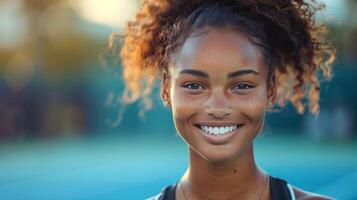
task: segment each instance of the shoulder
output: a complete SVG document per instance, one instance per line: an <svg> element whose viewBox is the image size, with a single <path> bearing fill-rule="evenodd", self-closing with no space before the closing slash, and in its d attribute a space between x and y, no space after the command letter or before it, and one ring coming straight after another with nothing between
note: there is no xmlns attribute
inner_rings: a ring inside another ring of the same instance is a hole
<svg viewBox="0 0 357 200"><path fill-rule="evenodd" d="M296 200L335 200L334 198L318 194L310 192L303 190L300 188L293 186L292 186L295 196Z"/></svg>

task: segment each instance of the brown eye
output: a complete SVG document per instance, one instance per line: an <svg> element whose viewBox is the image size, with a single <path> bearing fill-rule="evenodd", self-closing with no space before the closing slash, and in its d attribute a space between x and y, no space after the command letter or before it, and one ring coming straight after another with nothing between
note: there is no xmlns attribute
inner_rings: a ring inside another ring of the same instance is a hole
<svg viewBox="0 0 357 200"><path fill-rule="evenodd" d="M254 88L254 86L249 84L243 83L238 83L240 84L236 84L233 88L232 90L245 90L249 89Z"/></svg>
<svg viewBox="0 0 357 200"><path fill-rule="evenodd" d="M193 90L197 90L204 89L201 85L200 83L186 83L188 84L184 84L182 87Z"/></svg>

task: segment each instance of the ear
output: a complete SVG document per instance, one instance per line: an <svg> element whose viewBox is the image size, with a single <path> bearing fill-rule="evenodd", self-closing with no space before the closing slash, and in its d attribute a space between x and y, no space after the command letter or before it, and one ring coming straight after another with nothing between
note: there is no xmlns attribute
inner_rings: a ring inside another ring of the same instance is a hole
<svg viewBox="0 0 357 200"><path fill-rule="evenodd" d="M170 92L170 85L171 79L168 73L164 72L162 75L161 92L161 98L163 102L166 107L171 107Z"/></svg>

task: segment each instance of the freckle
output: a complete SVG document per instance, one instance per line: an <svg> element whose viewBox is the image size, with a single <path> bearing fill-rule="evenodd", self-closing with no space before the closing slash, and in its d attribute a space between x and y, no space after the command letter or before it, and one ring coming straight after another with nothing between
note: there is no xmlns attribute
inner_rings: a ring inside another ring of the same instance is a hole
<svg viewBox="0 0 357 200"><path fill-rule="evenodd" d="M216 178L214 178L213 181L216 181Z"/></svg>
<svg viewBox="0 0 357 200"><path fill-rule="evenodd" d="M235 173L238 171L235 169L232 171Z"/></svg>

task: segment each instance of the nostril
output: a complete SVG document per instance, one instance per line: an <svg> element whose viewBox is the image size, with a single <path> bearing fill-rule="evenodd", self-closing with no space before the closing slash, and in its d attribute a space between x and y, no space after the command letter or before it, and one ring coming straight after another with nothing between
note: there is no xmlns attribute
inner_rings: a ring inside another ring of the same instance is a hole
<svg viewBox="0 0 357 200"><path fill-rule="evenodd" d="M212 116L216 118L220 118L228 116L231 114L231 110L229 109L223 109L225 110L219 109L220 110L216 109L209 109L211 110L206 110L206 114L210 116Z"/></svg>

